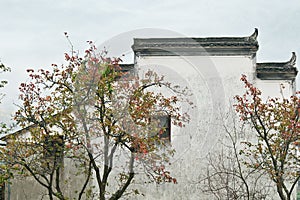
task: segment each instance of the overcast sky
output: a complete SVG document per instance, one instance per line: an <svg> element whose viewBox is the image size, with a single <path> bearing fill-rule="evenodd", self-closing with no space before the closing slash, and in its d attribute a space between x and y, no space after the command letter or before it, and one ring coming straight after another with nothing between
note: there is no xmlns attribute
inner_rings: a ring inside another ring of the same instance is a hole
<svg viewBox="0 0 300 200"><path fill-rule="evenodd" d="M202 37L225 36L249 36L256 26L259 30L258 40L260 45L257 57L258 62L269 61L285 61L290 60L292 50L300 57L300 0L264 0L253 0L249 1L239 0L161 0L112 0L108 1L96 0L0 0L0 58L1 62L12 68L12 72L1 76L9 80L9 84L3 91L7 94L0 109L1 117L8 118L13 109L12 102L17 102L18 86L20 82L25 81L25 69L30 68L39 68L48 66L52 63L63 63L63 53L68 52L70 48L63 34L66 30L70 35L75 48L82 51L87 47L86 40L93 40L97 44L101 44L119 34L145 28L166 29L180 34L184 36Z"/></svg>

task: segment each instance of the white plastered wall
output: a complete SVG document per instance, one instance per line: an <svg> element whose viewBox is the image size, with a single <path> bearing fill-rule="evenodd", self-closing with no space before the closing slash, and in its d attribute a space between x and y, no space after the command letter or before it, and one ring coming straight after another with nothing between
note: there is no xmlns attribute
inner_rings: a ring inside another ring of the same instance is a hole
<svg viewBox="0 0 300 200"><path fill-rule="evenodd" d="M220 147L218 143L224 135L223 124L223 115L230 111L234 95L243 93L245 89L243 84L240 80L242 74L247 75L251 81L255 73L255 57L245 56L151 56L147 57L136 57L136 67L139 68L141 74L145 73L149 68L165 76L166 80L172 83L178 84L182 87L186 86L191 90L193 94L190 98L196 104L196 108L189 111L191 118L191 122L184 128L180 129L172 126L172 144L176 151L172 164L168 167L172 173L178 180L178 184L149 185L147 188L141 187L141 192L147 195L141 199L212 199L208 196L205 196L200 192L199 175L200 170L205 170L205 159L209 152L211 152ZM136 184L142 184L142 182L137 181ZM183 106L182 110L189 109Z"/></svg>

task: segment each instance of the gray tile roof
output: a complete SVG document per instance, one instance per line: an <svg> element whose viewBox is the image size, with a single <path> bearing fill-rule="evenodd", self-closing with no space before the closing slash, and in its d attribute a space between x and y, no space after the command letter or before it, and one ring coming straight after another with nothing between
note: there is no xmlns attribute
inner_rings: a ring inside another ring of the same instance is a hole
<svg viewBox="0 0 300 200"><path fill-rule="evenodd" d="M295 52L292 52L292 56L290 60L286 62L275 62L257 63L256 66L256 70L257 76L259 79L266 80L294 80L298 72L297 68L295 66L296 60L296 56Z"/></svg>
<svg viewBox="0 0 300 200"><path fill-rule="evenodd" d="M132 48L136 55L149 56L184 55L226 55L251 55L255 54L259 46L257 40L258 31L256 28L255 31L252 35L245 37L219 37L197 38L135 38Z"/></svg>

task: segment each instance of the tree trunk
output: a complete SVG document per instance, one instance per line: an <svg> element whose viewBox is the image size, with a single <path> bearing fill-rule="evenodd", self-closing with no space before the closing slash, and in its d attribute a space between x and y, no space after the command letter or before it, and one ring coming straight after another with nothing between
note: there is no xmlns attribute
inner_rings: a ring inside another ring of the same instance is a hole
<svg viewBox="0 0 300 200"><path fill-rule="evenodd" d="M277 185L278 183L277 187L277 191L279 195L281 200L291 200L288 198L286 198L285 193L284 195L283 189L279 184L278 182Z"/></svg>

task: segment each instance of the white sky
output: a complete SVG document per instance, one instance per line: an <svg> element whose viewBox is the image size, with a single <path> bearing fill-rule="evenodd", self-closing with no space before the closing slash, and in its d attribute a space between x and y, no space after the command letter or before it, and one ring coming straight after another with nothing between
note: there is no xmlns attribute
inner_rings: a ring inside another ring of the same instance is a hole
<svg viewBox="0 0 300 200"><path fill-rule="evenodd" d="M256 26L259 30L258 40L260 45L257 57L258 62L269 61L286 61L290 59L292 51L295 51L300 60L300 0L264 0L253 0L249 1L241 0L145 0L129 0L125 1L117 0L105 1L99 0L0 0L0 60L6 65L12 68L12 72L1 76L9 80L9 84L3 91L7 94L0 108L0 117L6 121L14 108L11 102L17 102L18 86L21 82L26 81L25 70L29 68L36 68L47 67L52 63L63 63L63 53L71 50L63 34L66 30L70 35L75 48L82 51L87 47L86 40L92 40L100 44L118 34L144 28L168 29L186 36L202 37L215 36L249 36Z"/></svg>

